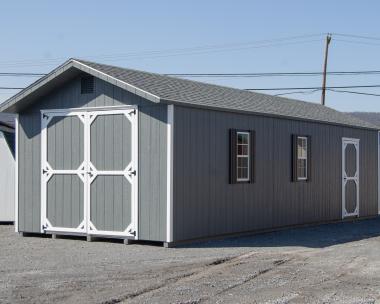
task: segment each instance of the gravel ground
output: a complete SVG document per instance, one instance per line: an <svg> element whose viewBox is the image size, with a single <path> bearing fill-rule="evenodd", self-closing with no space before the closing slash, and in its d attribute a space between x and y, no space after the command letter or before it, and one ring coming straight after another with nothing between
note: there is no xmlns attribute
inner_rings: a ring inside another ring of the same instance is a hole
<svg viewBox="0 0 380 304"><path fill-rule="evenodd" d="M223 240L171 249L149 245L126 245L114 242L86 242L82 240L33 237L21 237L13 232L13 226L0 226L0 303L374 303L380 300L380 219L369 220L290 230L256 236Z"/></svg>

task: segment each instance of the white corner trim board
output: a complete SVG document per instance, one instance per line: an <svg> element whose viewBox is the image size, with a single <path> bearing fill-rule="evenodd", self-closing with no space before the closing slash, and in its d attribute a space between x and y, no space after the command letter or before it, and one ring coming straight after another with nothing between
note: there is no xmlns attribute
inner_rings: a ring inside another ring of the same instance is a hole
<svg viewBox="0 0 380 304"><path fill-rule="evenodd" d="M14 218L15 232L19 232L19 228L18 223L19 225L18 216L18 183L18 170L19 150L19 116L20 115L16 114L15 119L15 175L14 173L15 179L15 192L14 196L15 200L15 211Z"/></svg>
<svg viewBox="0 0 380 304"><path fill-rule="evenodd" d="M166 233L167 231L166 242L173 242L173 146L174 114L174 105L168 105L167 108L167 226Z"/></svg>

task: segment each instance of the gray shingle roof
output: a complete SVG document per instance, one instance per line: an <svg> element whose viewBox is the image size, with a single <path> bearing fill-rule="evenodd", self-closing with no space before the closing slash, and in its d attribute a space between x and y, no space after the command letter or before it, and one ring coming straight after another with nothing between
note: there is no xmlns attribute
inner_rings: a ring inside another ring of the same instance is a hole
<svg viewBox="0 0 380 304"><path fill-rule="evenodd" d="M306 120L378 130L378 127L370 123L319 104L279 97L227 87L210 84L152 73L134 70L77 59L70 59L47 75L35 82L0 105L0 112L7 112L16 113L33 102L38 101L39 97L47 93L82 71L93 75L149 100L153 102L161 102L174 103L191 106L212 108L233 111L246 112L264 115L276 116Z"/></svg>
<svg viewBox="0 0 380 304"><path fill-rule="evenodd" d="M349 113L346 114L348 114L355 117L368 122L372 124L377 126L380 130L380 113L378 112L353 112Z"/></svg>
<svg viewBox="0 0 380 304"><path fill-rule="evenodd" d="M178 78L152 73L123 68L75 59L78 61L92 68L132 85L157 96L161 99L168 102L172 101L184 104L198 106L214 107L216 108L251 112L261 114L291 117L302 119L374 129L379 128L370 123L319 104L307 102L269 95L237 89Z"/></svg>

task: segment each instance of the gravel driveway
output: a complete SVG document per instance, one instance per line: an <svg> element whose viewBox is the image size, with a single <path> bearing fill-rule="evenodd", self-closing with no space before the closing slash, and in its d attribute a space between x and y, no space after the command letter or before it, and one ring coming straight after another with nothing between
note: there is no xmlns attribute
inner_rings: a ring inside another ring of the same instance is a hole
<svg viewBox="0 0 380 304"><path fill-rule="evenodd" d="M325 225L309 228L302 228L254 236L216 241L171 249L150 245L125 245L113 242L86 242L82 240L33 237L21 237L13 232L13 226L0 226L0 303L306 303L374 303L380 300L380 218L355 222Z"/></svg>

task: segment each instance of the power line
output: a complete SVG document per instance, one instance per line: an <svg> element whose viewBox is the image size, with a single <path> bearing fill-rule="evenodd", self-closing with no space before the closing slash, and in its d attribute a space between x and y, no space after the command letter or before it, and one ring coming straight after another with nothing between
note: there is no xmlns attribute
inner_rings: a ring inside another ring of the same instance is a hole
<svg viewBox="0 0 380 304"><path fill-rule="evenodd" d="M318 33L316 34L310 34L293 36L271 39L259 40L247 42L235 43L215 44L183 48L139 51L134 51L125 53L113 54L107 54L80 56L83 57L94 58L108 60L135 59L154 58L186 55L203 54L217 52L232 51L256 48L261 48L286 45L306 43L317 41L322 41L319 39L315 40L299 41L302 39L321 37L327 33ZM42 60L20 60L12 62L0 62L0 66L36 66L51 65L66 59L66 56ZM364 41L360 42L360 40L365 40L380 41L380 37L375 37L360 35L340 33L333 33L334 36L352 38L359 41L346 41L352 43L364 43Z"/></svg>
<svg viewBox="0 0 380 304"><path fill-rule="evenodd" d="M282 88L250 88L244 89L242 90L253 91L257 91L262 90L260 91L265 91L284 90L282 91L291 90L319 90L323 88L321 87L284 87ZM325 88L328 89L337 89L356 88L375 88L380 87L380 85L351 85L349 86L329 86ZM0 89L4 89L11 90L16 89L14 90L23 89L25 88L17 87L0 87Z"/></svg>
<svg viewBox="0 0 380 304"><path fill-rule="evenodd" d="M342 90L328 89L329 91L341 93L346 93L362 95L375 96L380 97L380 94L371 93L361 92L354 91Z"/></svg>
<svg viewBox="0 0 380 304"><path fill-rule="evenodd" d="M267 77L306 76L319 76L323 74L322 72L264 72L260 73L261 72L257 73L168 73L162 74L167 76L182 77L189 77L193 78L202 77L219 77L224 78L243 77ZM366 75L376 75L380 74L380 70L370 70L366 71L345 71L327 72L328 75L337 76L343 76ZM39 73L17 72L0 72L0 76L9 77L25 77L23 76L39 77L46 76L46 73Z"/></svg>
<svg viewBox="0 0 380 304"><path fill-rule="evenodd" d="M294 94L311 94L319 91L322 89L314 89L316 90L301 91L297 91L284 93L276 94L273 96L280 96Z"/></svg>
<svg viewBox="0 0 380 304"><path fill-rule="evenodd" d="M273 39L258 40L249 42L206 45L193 47L172 49L137 51L115 54L106 54L96 55L78 56L81 57L103 59L107 60L134 59L155 58L162 57L186 55L211 53L220 52L241 50L259 48L307 43L316 41L320 41L320 39L314 40L299 40L303 39L322 36L322 34L311 34L307 35L302 35L285 37ZM31 66L50 65L66 59L61 57L62 58L55 58L37 61L35 60L20 60L12 62L7 61L5 62L0 62L0 66Z"/></svg>
<svg viewBox="0 0 380 304"><path fill-rule="evenodd" d="M319 90L323 88L321 87L293 87L289 88L248 88L243 90L252 91L266 91L285 90ZM351 86L330 86L325 88L328 89L336 89L355 88L373 88L380 87L380 85L353 85Z"/></svg>
<svg viewBox="0 0 380 304"><path fill-rule="evenodd" d="M375 40L380 41L380 37L367 36L351 34L337 33L332 33L332 35L337 36L347 37L359 39L370 40Z"/></svg>
<svg viewBox="0 0 380 304"><path fill-rule="evenodd" d="M334 41L349 43L354 44L363 45L376 46L380 46L380 43L374 43L363 41L352 40L340 39L336 39L335 37Z"/></svg>
<svg viewBox="0 0 380 304"><path fill-rule="evenodd" d="M47 75L46 73L34 73L16 72L0 72L0 76L11 77L41 77Z"/></svg>
<svg viewBox="0 0 380 304"><path fill-rule="evenodd" d="M271 77L294 76L319 76L323 74L322 72L265 72L261 73L169 73L163 74L167 76L182 77L189 77L194 78L201 77L199 78L205 77L226 78L243 77ZM328 75L340 76L357 75L375 75L380 74L380 70L371 70L369 71L345 71L327 72Z"/></svg>

